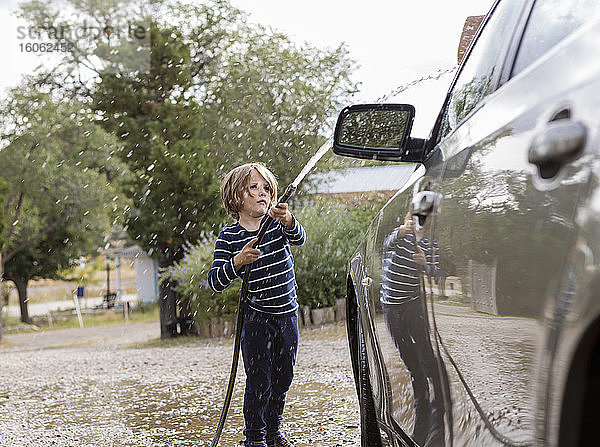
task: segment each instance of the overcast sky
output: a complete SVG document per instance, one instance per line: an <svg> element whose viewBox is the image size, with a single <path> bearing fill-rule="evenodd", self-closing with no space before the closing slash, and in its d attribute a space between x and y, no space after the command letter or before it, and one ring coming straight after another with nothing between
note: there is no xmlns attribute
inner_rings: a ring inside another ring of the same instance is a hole
<svg viewBox="0 0 600 447"><path fill-rule="evenodd" d="M463 0L456 2L441 0L418 1L410 0L281 0L230 0L233 5L249 13L251 21L260 23L286 33L296 42L301 43L306 41L318 47L336 47L342 42L346 43L350 51L350 55L360 66L353 78L361 83L361 93L355 97L354 102L369 102L386 95L397 87L442 69L448 69L455 65L458 43L466 16L484 14L491 4L492 0ZM0 37L5 55L8 59L0 71L0 88L4 91L6 87L15 85L19 81L21 74L32 71L39 62L39 58L30 54L22 53L19 44L25 41L17 39L17 28L21 23L10 13L16 9L19 0L0 0ZM425 82L419 87L411 89L392 99L396 102L405 102L415 104L417 111L414 129L418 136L426 136L450 80L448 75L437 82Z"/></svg>
<svg viewBox="0 0 600 447"><path fill-rule="evenodd" d="M465 20L467 16L485 14L491 5L493 0L463 0L452 2L445 0L416 1L412 0L310 0L297 1L287 0L230 0L233 5L248 12L251 21L268 25L287 34L298 43L306 41L318 47L337 47L341 41L347 44L351 57L359 63L360 67L355 73L354 80L361 82L361 93L355 98L355 102L371 102L414 80L456 66L458 44ZM386 101L412 103L416 108L414 136L426 137L438 111L452 76L447 74L437 82L428 81Z"/></svg>

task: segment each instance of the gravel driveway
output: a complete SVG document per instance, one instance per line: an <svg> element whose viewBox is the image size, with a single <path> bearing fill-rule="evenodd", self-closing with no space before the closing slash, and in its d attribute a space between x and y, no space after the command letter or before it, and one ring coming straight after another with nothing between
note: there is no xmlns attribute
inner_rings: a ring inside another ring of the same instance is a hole
<svg viewBox="0 0 600 447"><path fill-rule="evenodd" d="M219 416L229 373L233 340L190 340L167 347L133 347L131 343L140 343L160 337L158 321L83 329L58 330L27 334L5 335L0 350L0 446L209 446ZM283 429L299 446L359 446L358 407L343 324L302 331L294 382L288 396ZM243 421L241 410L245 375L240 364L233 401L219 446L235 446L242 437Z"/></svg>

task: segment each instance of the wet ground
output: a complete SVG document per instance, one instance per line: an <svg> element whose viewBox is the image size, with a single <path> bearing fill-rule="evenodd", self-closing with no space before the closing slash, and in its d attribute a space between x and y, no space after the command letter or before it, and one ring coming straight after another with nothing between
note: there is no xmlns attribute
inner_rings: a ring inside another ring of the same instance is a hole
<svg viewBox="0 0 600 447"><path fill-rule="evenodd" d="M0 446L209 446L221 410L231 362L232 340L199 340L156 347L143 343L159 337L158 321L88 329L74 329L4 336L0 351ZM294 382L288 396L283 431L300 446L359 446L358 408L343 323L302 332ZM234 446L242 439L243 419L241 415L244 375L241 364L229 415L219 446Z"/></svg>

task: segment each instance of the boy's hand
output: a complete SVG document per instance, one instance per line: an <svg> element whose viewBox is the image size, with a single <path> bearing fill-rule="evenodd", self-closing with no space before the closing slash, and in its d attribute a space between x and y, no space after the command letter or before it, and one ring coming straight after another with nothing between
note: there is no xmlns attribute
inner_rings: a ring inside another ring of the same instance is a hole
<svg viewBox="0 0 600 447"><path fill-rule="evenodd" d="M252 247L258 240L258 238L252 238L243 248L241 252L234 256L233 260L234 262L234 266L236 271L243 266L251 263L257 260L260 254L260 250Z"/></svg>
<svg viewBox="0 0 600 447"><path fill-rule="evenodd" d="M410 213L405 214L405 220L403 225L399 227L398 236L399 237L404 237L408 234L414 233L415 229L415 223L414 219Z"/></svg>
<svg viewBox="0 0 600 447"><path fill-rule="evenodd" d="M268 213L270 217L282 223L283 226L289 229L292 229L294 223L293 218L288 209L288 203L280 203L275 207L271 207Z"/></svg>
<svg viewBox="0 0 600 447"><path fill-rule="evenodd" d="M417 247L417 251L418 252L413 255L413 259L415 263L424 267L428 266L427 265L427 262L425 254L423 250Z"/></svg>

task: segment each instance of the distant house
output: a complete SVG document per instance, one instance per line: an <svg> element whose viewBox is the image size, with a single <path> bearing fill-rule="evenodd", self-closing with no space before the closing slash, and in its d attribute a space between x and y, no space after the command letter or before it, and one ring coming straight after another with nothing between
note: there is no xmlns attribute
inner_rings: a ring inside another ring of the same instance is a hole
<svg viewBox="0 0 600 447"><path fill-rule="evenodd" d="M137 245L117 248L106 250L102 253L108 258L114 258L117 272L117 280L116 284L117 300L123 299L120 295L121 291L121 284L119 268L121 258L133 259L136 271L136 287L137 301L145 303L150 303L157 302L158 298L158 279L159 275L157 261L149 257L148 254Z"/></svg>
<svg viewBox="0 0 600 447"><path fill-rule="evenodd" d="M351 168L340 170L335 170L324 173L313 174L310 178L312 182L312 188L308 191L312 194L334 196L341 198L348 197L367 197L373 193L382 193L391 196L400 188L404 185L414 171L416 166L415 163L397 164L397 165Z"/></svg>

